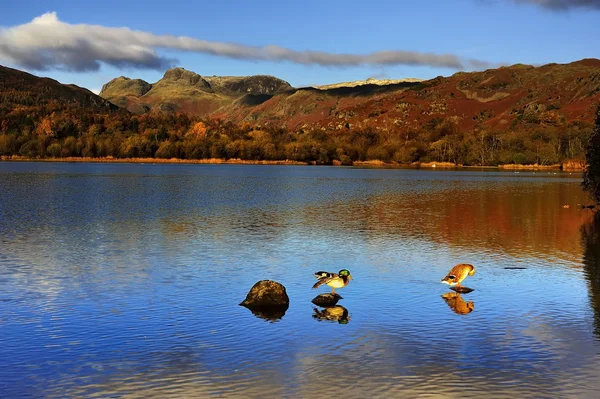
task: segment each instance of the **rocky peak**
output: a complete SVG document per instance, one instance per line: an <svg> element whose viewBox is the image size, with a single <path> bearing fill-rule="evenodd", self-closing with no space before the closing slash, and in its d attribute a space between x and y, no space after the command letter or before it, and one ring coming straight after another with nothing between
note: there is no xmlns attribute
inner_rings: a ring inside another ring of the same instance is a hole
<svg viewBox="0 0 600 399"><path fill-rule="evenodd" d="M140 97L147 93L152 87L152 85L141 79L131 79L124 76L120 76L103 85L100 95L104 98L117 95L122 96L131 96Z"/></svg>
<svg viewBox="0 0 600 399"><path fill-rule="evenodd" d="M273 95L282 93L289 90L293 89L291 85L285 81L275 77L267 75L256 75L252 76L220 76L204 77L210 83L214 90L223 94L231 96L241 96L249 94L254 95Z"/></svg>
<svg viewBox="0 0 600 399"><path fill-rule="evenodd" d="M202 90L207 91L212 91L211 86L203 77L196 73L192 72L180 67L176 67L178 68L173 68L166 71L162 79L158 83L174 83L178 85L185 86L193 86Z"/></svg>

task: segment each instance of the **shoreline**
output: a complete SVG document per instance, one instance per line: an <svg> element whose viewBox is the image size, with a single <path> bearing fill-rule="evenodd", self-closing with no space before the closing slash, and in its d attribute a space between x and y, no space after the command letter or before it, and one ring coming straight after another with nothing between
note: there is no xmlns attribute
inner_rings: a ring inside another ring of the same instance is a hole
<svg viewBox="0 0 600 399"><path fill-rule="evenodd" d="M124 158L102 157L77 157L55 158L30 158L19 156L1 156L0 161L9 162L52 162L75 163L128 163L169 164L227 164L250 165L318 165L314 162L304 162L289 160L253 160L231 159L216 158L204 159L186 159L172 158L168 159L160 158ZM531 165L511 164L492 166L465 165L446 162L414 162L410 164L391 163L375 160L370 161L356 161L349 165L344 165L334 162L332 166L346 166L417 169L474 169L515 170L559 170L573 172L583 172L585 167L573 167L573 163L567 164L540 165L536 164Z"/></svg>
<svg viewBox="0 0 600 399"><path fill-rule="evenodd" d="M13 162L52 162L75 163L138 163L167 164L239 164L262 165L308 165L304 162L288 160L280 160L276 161L264 160L221 159L217 158L205 159L192 159L194 160L174 158L169 159L157 158L123 158L101 157L77 157L55 158L30 158L18 156L1 156L0 161Z"/></svg>

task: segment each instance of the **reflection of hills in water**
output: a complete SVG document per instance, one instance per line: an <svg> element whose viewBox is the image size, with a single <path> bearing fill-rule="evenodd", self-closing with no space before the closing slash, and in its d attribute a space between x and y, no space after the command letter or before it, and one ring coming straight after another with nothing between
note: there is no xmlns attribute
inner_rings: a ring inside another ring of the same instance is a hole
<svg viewBox="0 0 600 399"><path fill-rule="evenodd" d="M474 309L474 303L471 301L465 301L459 293L453 292L449 292L442 295L440 295L453 312L461 315L465 315L471 313Z"/></svg>
<svg viewBox="0 0 600 399"><path fill-rule="evenodd" d="M595 329L596 335L600 340L600 213L597 213L591 221L581 227L581 232L583 251L584 273L588 281L590 302L594 313Z"/></svg>
<svg viewBox="0 0 600 399"><path fill-rule="evenodd" d="M335 305L337 306L328 307L321 309L313 308L314 312L313 317L314 318L320 321L328 321L337 322L340 324L347 324L350 320L349 314L348 310L344 307L340 305Z"/></svg>
<svg viewBox="0 0 600 399"><path fill-rule="evenodd" d="M222 237L232 227L260 234L263 240L276 239L281 232L305 230L314 235L344 234L364 238L395 235L405 239L424 240L472 249L499 251L516 256L532 255L551 258L559 254L579 259L581 247L571 239L591 213L587 210L581 211L573 205L586 200L578 185L565 178L565 184L537 182L544 178L531 176L532 186L524 185L523 180L511 180L513 176L488 176L482 173L471 180L458 179L452 182L441 176L439 180L398 175L404 179L365 179L361 181L362 187L344 179L330 179L325 181L334 188L334 193L320 198L330 198L325 202L308 201L295 206L248 209L244 212L222 213L218 217L204 216L193 218L163 220L165 234L210 235ZM276 200L290 197L290 192L268 192ZM342 188L349 191L341 198L336 195ZM316 181L313 191L318 192L320 183ZM573 204L569 210L561 207L565 204Z"/></svg>

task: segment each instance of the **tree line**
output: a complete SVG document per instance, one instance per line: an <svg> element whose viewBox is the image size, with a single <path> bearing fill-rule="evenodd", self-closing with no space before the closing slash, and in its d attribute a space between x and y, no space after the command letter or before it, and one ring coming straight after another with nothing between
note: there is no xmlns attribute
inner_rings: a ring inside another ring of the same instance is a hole
<svg viewBox="0 0 600 399"><path fill-rule="evenodd" d="M35 106L16 108L0 107L0 156L17 155L30 158L93 157L129 158L134 157L194 159L218 158L252 160L290 160L323 164L342 163L375 160L405 164L416 162L447 162L466 165L532 164L547 165L556 164L568 160L584 160L586 145L594 127L581 121L558 126L543 126L535 123L523 124L509 130L494 130L480 125L462 132L455 117L433 119L418 129L412 130L379 129L375 127L349 127L329 131L321 128L293 129L270 125L237 124L217 119L200 119L183 114L157 113L133 115L123 111L102 111L50 104L36 111Z"/></svg>

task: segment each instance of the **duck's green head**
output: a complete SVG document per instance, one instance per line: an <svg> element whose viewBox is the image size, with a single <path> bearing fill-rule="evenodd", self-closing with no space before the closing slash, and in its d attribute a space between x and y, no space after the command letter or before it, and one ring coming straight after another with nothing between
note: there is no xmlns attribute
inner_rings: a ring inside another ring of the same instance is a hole
<svg viewBox="0 0 600 399"><path fill-rule="evenodd" d="M339 271L338 275L342 277L346 277L350 279L352 279L352 277L347 269L343 269Z"/></svg>

